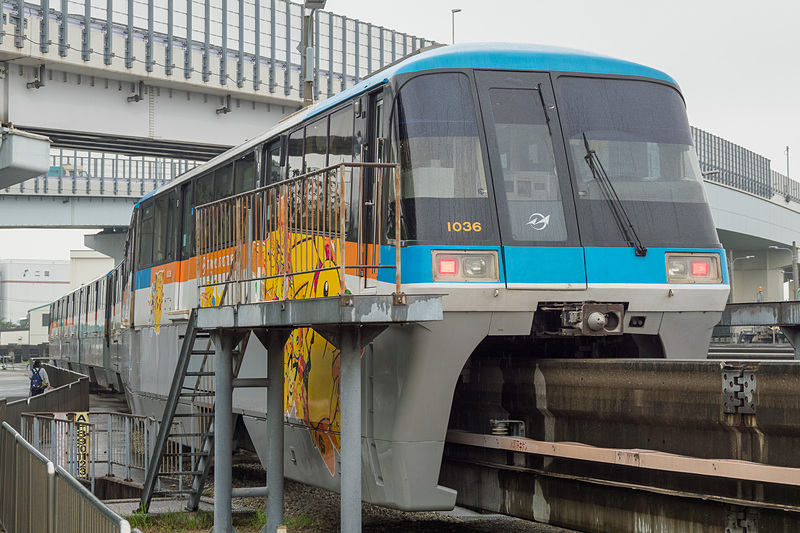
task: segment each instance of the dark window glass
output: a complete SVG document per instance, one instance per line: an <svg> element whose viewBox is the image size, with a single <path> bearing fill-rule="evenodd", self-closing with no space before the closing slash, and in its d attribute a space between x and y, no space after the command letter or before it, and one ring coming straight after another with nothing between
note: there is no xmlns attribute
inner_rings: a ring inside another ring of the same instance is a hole
<svg viewBox="0 0 800 533"><path fill-rule="evenodd" d="M289 135L288 144L288 158L287 163L288 171L287 178L292 178L303 174L303 130L301 129Z"/></svg>
<svg viewBox="0 0 800 533"><path fill-rule="evenodd" d="M348 107L335 113L330 117L329 156L327 166L335 165L341 163L353 161L354 146L353 121L354 119L352 107Z"/></svg>
<svg viewBox="0 0 800 533"><path fill-rule="evenodd" d="M196 206L200 206L214 201L214 177L213 172L200 177L197 181L196 198Z"/></svg>
<svg viewBox="0 0 800 533"><path fill-rule="evenodd" d="M182 225L181 248L181 259L187 259L195 255L195 247L196 243L194 223L194 212L193 183L186 183L182 189Z"/></svg>
<svg viewBox="0 0 800 533"><path fill-rule="evenodd" d="M507 218L513 240L526 242L537 241L566 241L567 233L551 136L538 91L529 89L507 89L495 88L488 91L491 107L492 121L487 121L487 127L494 127L494 134L488 137L495 139L499 161L494 165L497 195L504 188L507 209L505 214L500 215ZM549 217L545 228L535 227L531 222L537 214L540 218ZM496 175L499 168L501 175Z"/></svg>
<svg viewBox="0 0 800 533"><path fill-rule="evenodd" d="M236 161L234 167L234 192L237 194L254 189L255 185L256 168L255 163L255 154L252 152L244 157Z"/></svg>
<svg viewBox="0 0 800 533"><path fill-rule="evenodd" d="M148 265L152 263L153 241L154 219L155 206L152 200L141 207L140 214L139 247L138 261L137 262L140 268Z"/></svg>
<svg viewBox="0 0 800 533"><path fill-rule="evenodd" d="M228 197L233 195L234 186L233 177L233 164L231 163L216 170L214 174L214 200L217 200Z"/></svg>
<svg viewBox="0 0 800 533"><path fill-rule="evenodd" d="M170 199L173 195L163 195L156 199L155 206L154 226L153 235L153 257L152 261L155 263L163 262L169 258L170 246L170 238L172 234L171 227L171 211Z"/></svg>
<svg viewBox="0 0 800 533"><path fill-rule="evenodd" d="M449 243L471 242L487 240L495 234L492 209L489 199L474 104L469 78L460 72L418 76L401 87L397 100L398 140L393 147L402 169L404 239ZM393 215L390 211L387 227L390 236L394 234Z"/></svg>
<svg viewBox="0 0 800 533"><path fill-rule="evenodd" d="M683 100L675 88L655 82L571 77L561 77L558 82L559 110L576 176L575 184L582 241L585 245L630 246L630 240L624 236L625 223L616 219L609 205L611 194L601 177L593 173L586 160L587 147L595 152L644 246L687 246L719 247L719 243L704 192L701 172L693 146Z"/></svg>
<svg viewBox="0 0 800 533"><path fill-rule="evenodd" d="M44 327L48 327L50 324L50 313L46 313L42 315L42 324L40 324Z"/></svg>
<svg viewBox="0 0 800 533"><path fill-rule="evenodd" d="M280 142L274 142L267 148L267 181L266 185L268 185L280 181L280 167L281 163L280 158Z"/></svg>
<svg viewBox="0 0 800 533"><path fill-rule="evenodd" d="M327 117L314 123L306 127L305 142L305 173L317 171L325 167L327 158Z"/></svg>

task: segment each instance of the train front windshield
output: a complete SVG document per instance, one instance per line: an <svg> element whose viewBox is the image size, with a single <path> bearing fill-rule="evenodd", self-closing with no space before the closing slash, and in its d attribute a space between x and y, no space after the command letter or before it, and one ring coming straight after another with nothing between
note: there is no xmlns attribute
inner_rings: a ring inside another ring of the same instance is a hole
<svg viewBox="0 0 800 533"><path fill-rule="evenodd" d="M611 195L616 194L645 246L686 246L715 247L719 245L702 184L702 176L693 146L683 100L676 90L663 84L644 81L570 77L561 77L556 84L560 115L573 172L577 210L582 244L590 246L623 246L630 245L609 205ZM613 189L603 186L602 170L591 168L588 159L596 155Z"/></svg>
<svg viewBox="0 0 800 533"><path fill-rule="evenodd" d="M440 72L413 77L399 87L393 121L393 160L400 162L403 172L403 239L418 243L462 244L501 244L513 246L633 246L630 233L624 229L630 222L644 247L720 247L702 184L702 176L693 146L683 101L677 90L663 83L625 79L560 76L551 87L548 73L501 71L475 71L474 78L462 72ZM601 175L586 162L589 154L605 172ZM629 220L619 219L624 210Z"/></svg>

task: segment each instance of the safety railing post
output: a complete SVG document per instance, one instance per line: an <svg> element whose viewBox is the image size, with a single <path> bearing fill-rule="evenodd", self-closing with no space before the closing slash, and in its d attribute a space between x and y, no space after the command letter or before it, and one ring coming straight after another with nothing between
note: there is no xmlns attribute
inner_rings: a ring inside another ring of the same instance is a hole
<svg viewBox="0 0 800 533"><path fill-rule="evenodd" d="M126 459L125 464L126 480L131 480L131 422L130 418L126 417L125 422L125 451ZM146 475L147 464L145 461L145 473Z"/></svg>
<svg viewBox="0 0 800 533"><path fill-rule="evenodd" d="M33 420L33 445L36 450L41 452L40 445L39 424L39 420L38 416L34 415Z"/></svg>
<svg viewBox="0 0 800 533"><path fill-rule="evenodd" d="M347 294L345 275L345 250L346 246L345 231L346 226L345 213L345 189L344 170L345 166L341 165L339 169L339 211L338 215L339 219L339 249L340 275L340 286L341 294ZM362 230L359 227L359 232Z"/></svg>
<svg viewBox="0 0 800 533"><path fill-rule="evenodd" d="M402 192L401 183L401 170L399 166L395 169L395 252L396 274L396 291L398 295L401 293L401 228L400 224L402 219L401 214L401 196Z"/></svg>
<svg viewBox="0 0 800 533"><path fill-rule="evenodd" d="M113 459L114 455L113 442L113 416L110 412L107 415L107 476L113 476Z"/></svg>

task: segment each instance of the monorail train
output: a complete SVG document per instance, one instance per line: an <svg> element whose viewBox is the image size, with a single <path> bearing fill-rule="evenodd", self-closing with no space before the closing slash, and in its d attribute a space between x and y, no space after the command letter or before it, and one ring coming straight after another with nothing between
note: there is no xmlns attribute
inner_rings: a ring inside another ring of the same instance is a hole
<svg viewBox="0 0 800 533"><path fill-rule="evenodd" d="M398 163L402 180L400 199L351 182L347 194L348 242L367 220L383 220L373 239L378 265L395 266L393 215L400 209L402 290L408 294L443 294L444 320L388 328L364 350L363 361L363 497L365 501L408 510L449 509L455 504L455 491L437 483L455 386L468 377L469 360L487 353L536 358L705 358L710 336L728 297L726 261L713 223L689 129L684 101L675 80L658 70L620 60L567 49L515 44L465 44L428 49L399 61L328 100L298 112L264 134L192 170L139 201L133 212L124 261L106 276L67 295L52 305L51 352L56 361L85 370L101 383L123 389L133 413L160 416L169 390L190 308L219 304L219 295L200 290L195 208L216 200L274 184L338 163ZM286 476L338 491L338 367L335 348L306 328L291 337L286 346ZM264 458L266 409L263 391L235 391L238 445L251 446ZM348 270L347 289L356 294L391 294L395 289L392 269L380 269L372 277ZM250 342L239 375L265 376L266 366L263 346ZM308 297L324 295L315 284Z"/></svg>

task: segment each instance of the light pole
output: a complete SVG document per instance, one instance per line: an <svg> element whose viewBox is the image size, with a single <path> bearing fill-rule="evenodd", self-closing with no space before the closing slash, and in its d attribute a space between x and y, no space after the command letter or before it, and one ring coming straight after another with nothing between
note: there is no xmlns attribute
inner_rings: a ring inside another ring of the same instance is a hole
<svg viewBox="0 0 800 533"><path fill-rule="evenodd" d="M456 43L455 42L455 14L461 12L461 9L456 8L452 9L451 8L452 20L451 24L452 34L452 44Z"/></svg>
<svg viewBox="0 0 800 533"><path fill-rule="evenodd" d="M305 15L304 20L301 50L300 50L303 55L305 68L303 74L303 88L304 106L309 106L313 104L314 79L314 51L313 28L313 18L315 9L324 9L327 0L305 0L304 7L309 10L309 14Z"/></svg>
<svg viewBox="0 0 800 533"><path fill-rule="evenodd" d="M797 261L798 257L797 250L796 241L793 241L791 249L785 247L773 246L769 246L770 249L782 250L789 251L792 255L792 272L793 276L792 281L792 294L790 300L795 302L798 298L798 265Z"/></svg>
<svg viewBox="0 0 800 533"><path fill-rule="evenodd" d="M756 257L753 255L746 256L735 258L731 261L730 266L730 276L731 298L731 303L734 303L735 296L734 289L734 265L737 260L743 260L750 259Z"/></svg>

